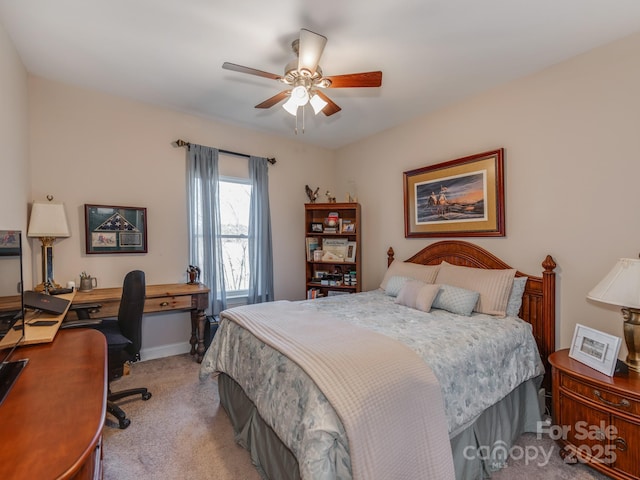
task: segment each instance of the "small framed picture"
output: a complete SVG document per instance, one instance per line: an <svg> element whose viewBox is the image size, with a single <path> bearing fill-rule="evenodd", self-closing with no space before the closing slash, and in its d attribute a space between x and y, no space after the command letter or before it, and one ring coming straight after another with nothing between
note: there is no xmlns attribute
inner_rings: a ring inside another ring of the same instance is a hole
<svg viewBox="0 0 640 480"><path fill-rule="evenodd" d="M5 230L0 230L0 256L20 256L21 238L21 232L17 231Z"/></svg>
<svg viewBox="0 0 640 480"><path fill-rule="evenodd" d="M322 233L323 231L323 223L319 222L315 222L311 223L311 232L314 233Z"/></svg>
<svg viewBox="0 0 640 480"><path fill-rule="evenodd" d="M355 233L355 227L356 227L355 223L348 221L343 220L342 229L342 233Z"/></svg>
<svg viewBox="0 0 640 480"><path fill-rule="evenodd" d="M621 344L621 338L578 324L577 323L574 333L569 355L573 359L585 364L594 369L609 376L613 376L618 355Z"/></svg>
<svg viewBox="0 0 640 480"><path fill-rule="evenodd" d="M350 262L356 262L356 253L357 243L355 242L348 242L347 247L347 251L345 261Z"/></svg>

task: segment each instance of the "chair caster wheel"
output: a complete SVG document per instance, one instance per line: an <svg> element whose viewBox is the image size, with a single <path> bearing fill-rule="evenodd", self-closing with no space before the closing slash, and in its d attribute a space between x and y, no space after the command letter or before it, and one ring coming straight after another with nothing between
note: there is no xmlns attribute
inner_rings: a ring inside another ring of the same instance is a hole
<svg viewBox="0 0 640 480"><path fill-rule="evenodd" d="M142 400L146 400L145 401L151 398L152 394L149 392L145 392L147 393L142 394Z"/></svg>
<svg viewBox="0 0 640 480"><path fill-rule="evenodd" d="M124 419L119 419L119 428L121 429L125 429L131 424L131 420L127 418L122 418Z"/></svg>

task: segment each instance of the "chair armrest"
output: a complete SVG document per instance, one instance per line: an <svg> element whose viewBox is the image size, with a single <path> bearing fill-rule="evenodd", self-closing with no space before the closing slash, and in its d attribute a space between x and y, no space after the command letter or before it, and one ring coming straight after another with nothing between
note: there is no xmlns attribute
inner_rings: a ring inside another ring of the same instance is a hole
<svg viewBox="0 0 640 480"><path fill-rule="evenodd" d="M95 303L96 304L85 304L71 305L68 311L70 312L72 311L76 312L76 314L79 320L90 320L90 313L99 311L102 306L103 305Z"/></svg>
<svg viewBox="0 0 640 480"><path fill-rule="evenodd" d="M83 328L96 326L102 323L102 319L80 319L78 320L65 320L61 323L60 328L61 329Z"/></svg>

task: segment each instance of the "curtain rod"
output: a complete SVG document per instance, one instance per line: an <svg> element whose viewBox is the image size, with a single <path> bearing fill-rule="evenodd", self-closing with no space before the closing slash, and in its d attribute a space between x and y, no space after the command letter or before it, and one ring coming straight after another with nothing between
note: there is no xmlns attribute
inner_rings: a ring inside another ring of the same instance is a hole
<svg viewBox="0 0 640 480"><path fill-rule="evenodd" d="M218 149L219 153L220 153L248 158L250 157L250 155L231 151L220 149ZM187 142L181 139L177 139L175 143L178 147L185 147L189 148L191 144L190 142ZM273 165L277 162L275 158L267 158L268 162Z"/></svg>

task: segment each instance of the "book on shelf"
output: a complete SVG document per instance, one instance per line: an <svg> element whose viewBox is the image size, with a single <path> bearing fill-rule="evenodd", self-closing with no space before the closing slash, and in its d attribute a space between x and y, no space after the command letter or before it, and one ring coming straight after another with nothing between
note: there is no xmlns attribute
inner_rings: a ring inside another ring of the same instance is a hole
<svg viewBox="0 0 640 480"><path fill-rule="evenodd" d="M314 251L321 249L320 240L318 237L306 237L306 253L307 261L314 261Z"/></svg>
<svg viewBox="0 0 640 480"><path fill-rule="evenodd" d="M312 288L307 291L307 299L315 299L324 296L319 289L313 288Z"/></svg>

